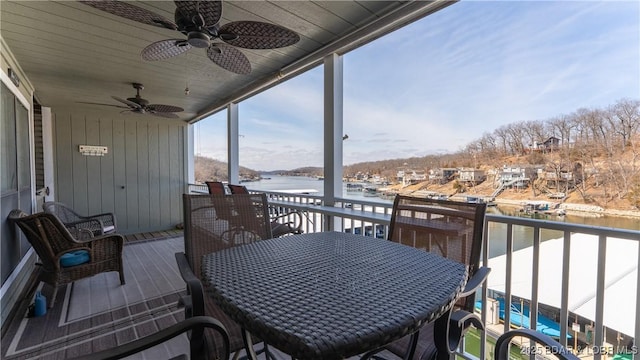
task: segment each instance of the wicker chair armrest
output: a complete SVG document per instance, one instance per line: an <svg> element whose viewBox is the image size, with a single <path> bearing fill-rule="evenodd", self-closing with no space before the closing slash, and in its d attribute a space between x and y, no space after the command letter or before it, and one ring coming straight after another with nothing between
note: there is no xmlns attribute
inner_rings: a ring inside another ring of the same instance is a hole
<svg viewBox="0 0 640 360"><path fill-rule="evenodd" d="M102 222L104 226L116 226L116 221L115 217L113 213L101 213L103 214L91 215L86 218L98 220Z"/></svg>
<svg viewBox="0 0 640 360"><path fill-rule="evenodd" d="M479 287L485 282L491 270L490 268L484 267L480 267L475 273L467 283L464 290L460 293L460 297L466 297L474 294Z"/></svg>
<svg viewBox="0 0 640 360"><path fill-rule="evenodd" d="M224 344L222 344L225 350L226 355L225 359L229 359L229 335L224 325L215 318L203 316L198 316L187 319L157 332L137 340L122 345L117 347L75 358L75 360L103 360L120 359L142 351L162 343L190 330L208 328L213 329L222 336ZM191 348L191 359L200 358L203 356L200 352L204 349L195 349Z"/></svg>
<svg viewBox="0 0 640 360"><path fill-rule="evenodd" d="M204 291L201 281L197 278L187 260L186 254L182 253L175 253L175 256L179 271L182 278L186 284L187 296L183 297L182 301L185 307L185 317L197 316L201 316L205 314Z"/></svg>
<svg viewBox="0 0 640 360"><path fill-rule="evenodd" d="M121 256L124 243L124 237L119 234L112 234L108 235L104 235L80 242L87 245L91 248L91 257L92 261L99 261L113 258L115 256Z"/></svg>
<svg viewBox="0 0 640 360"><path fill-rule="evenodd" d="M82 220L65 223L63 224L69 229L82 229L90 231L94 234L102 235L105 225L101 220L97 219L86 219Z"/></svg>
<svg viewBox="0 0 640 360"><path fill-rule="evenodd" d="M495 360L509 360L509 344L514 337L526 337L534 342L544 346L559 359L566 360L578 360L579 358L570 351L564 347L558 342L549 336L534 330L528 329L514 329L502 334L496 341L494 357Z"/></svg>
<svg viewBox="0 0 640 360"><path fill-rule="evenodd" d="M89 241L94 238L94 233L90 230L88 229L72 227L73 228L67 228L67 229L72 236L74 240L78 241L79 242L84 242Z"/></svg>

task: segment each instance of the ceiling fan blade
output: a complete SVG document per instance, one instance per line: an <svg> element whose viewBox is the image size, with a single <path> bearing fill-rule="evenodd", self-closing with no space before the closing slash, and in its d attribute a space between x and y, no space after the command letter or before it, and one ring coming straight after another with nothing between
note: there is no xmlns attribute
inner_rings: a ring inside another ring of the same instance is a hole
<svg viewBox="0 0 640 360"><path fill-rule="evenodd" d="M279 48L289 46L298 42L301 38L294 32L281 26L268 23L252 21L238 21L225 24L220 29L220 38L227 43L234 46L250 49L268 49ZM238 36L234 39L225 39L224 33L234 34Z"/></svg>
<svg viewBox="0 0 640 360"><path fill-rule="evenodd" d="M181 54L191 49L192 47L186 40L176 39L169 39L152 43L146 47L142 50L141 55L142 59L148 61L153 61L167 59Z"/></svg>
<svg viewBox="0 0 640 360"><path fill-rule="evenodd" d="M175 106L159 104L151 104L146 107L149 111L162 113L166 113L183 112L184 110L183 108Z"/></svg>
<svg viewBox="0 0 640 360"><path fill-rule="evenodd" d="M222 5L221 1L186 1L174 0L175 4L181 15L186 18L193 21L195 23L207 28L216 25L220 20L222 12ZM197 18L201 16L202 22Z"/></svg>
<svg viewBox="0 0 640 360"><path fill-rule="evenodd" d="M112 98L127 105L128 105L129 108L136 109L141 109L141 106L138 104L134 102L124 99L114 96L112 96Z"/></svg>
<svg viewBox="0 0 640 360"><path fill-rule="evenodd" d="M162 117L166 118L177 119L180 117L174 113L166 112L158 112L150 111L148 113L154 116Z"/></svg>
<svg viewBox="0 0 640 360"><path fill-rule="evenodd" d="M214 43L206 51L208 57L215 63L226 70L239 74L245 75L251 73L251 65L249 61L242 52L231 46L221 43Z"/></svg>
<svg viewBox="0 0 640 360"><path fill-rule="evenodd" d="M122 105L107 104L103 103L85 102L76 102L79 103L84 104L97 105L108 106L120 108L127 109L129 109L129 107L121 106Z"/></svg>
<svg viewBox="0 0 640 360"><path fill-rule="evenodd" d="M109 0L107 1L101 1L81 0L80 2L106 12L131 20L150 25L170 29L177 30L176 24L169 20L155 13L131 4L118 1Z"/></svg>

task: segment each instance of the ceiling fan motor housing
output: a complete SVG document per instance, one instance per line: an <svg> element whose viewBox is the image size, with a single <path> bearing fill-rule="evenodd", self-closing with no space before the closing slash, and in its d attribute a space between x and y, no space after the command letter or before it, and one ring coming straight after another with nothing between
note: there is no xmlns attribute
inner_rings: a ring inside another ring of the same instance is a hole
<svg viewBox="0 0 640 360"><path fill-rule="evenodd" d="M140 97L138 94L136 97L131 97L126 99L128 100L142 106L147 106L149 103L149 101Z"/></svg>
<svg viewBox="0 0 640 360"><path fill-rule="evenodd" d="M190 45L197 48L205 48L209 47L210 43L210 39L209 36L202 32L198 31L192 31L188 33L188 40L187 40Z"/></svg>

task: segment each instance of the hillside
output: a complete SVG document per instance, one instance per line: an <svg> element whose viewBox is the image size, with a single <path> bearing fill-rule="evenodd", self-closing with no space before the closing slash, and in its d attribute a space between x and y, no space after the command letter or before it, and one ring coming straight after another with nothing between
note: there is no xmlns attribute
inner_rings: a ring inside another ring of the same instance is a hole
<svg viewBox="0 0 640 360"><path fill-rule="evenodd" d="M206 181L226 181L228 178L227 163L214 159L201 156L195 156L194 160L195 172L195 181L198 183L203 183ZM253 178L259 176L259 172L240 166L240 178Z"/></svg>
<svg viewBox="0 0 640 360"><path fill-rule="evenodd" d="M547 188L539 183L534 181L535 187L531 186L521 189L504 189L494 200L499 203L518 204L525 200L541 200L562 203L563 207L576 210L595 212L607 211L608 213L629 216L640 216L640 181L637 172L629 178L634 179L628 186L629 190L624 196L616 184L625 181L625 174L617 171L617 176L604 182L604 176L597 176L602 173L611 172L611 168L619 168L621 164L634 164L637 160L637 155L634 151L630 150L615 156L599 157L593 158L590 164L585 165L583 171L585 175L584 180L573 189L567 190L565 199L550 199L547 194L556 191L553 187ZM490 175L488 180L474 186L461 187L455 180L442 184L434 184L427 181L404 187L400 184L394 184L388 187L389 191L404 194L423 194L427 191L445 194L451 196L455 195L462 196L466 195L490 198L496 188ZM514 165L528 165L529 156L506 156L494 159L490 164L478 164L478 168L487 171L501 167L493 164ZM566 155L560 151L542 155L536 154L539 164L548 169L561 162Z"/></svg>
<svg viewBox="0 0 640 360"><path fill-rule="evenodd" d="M532 163L543 164L546 168L557 166L565 160L567 154L560 151L550 153L495 157L489 161L480 162L476 159L470 159L459 153L419 158L387 160L349 165L344 167L345 178L353 177L357 174L379 175L389 181L388 191L406 194L424 194L425 190L450 195L475 195L489 198L495 190L494 182L490 179L475 186L460 187L455 180L442 184L433 184L428 181L404 187L396 181L397 170L409 168L428 171L431 164L445 164L441 167L471 166L474 161L477 167L487 172L492 169L499 169L504 165L526 165ZM593 157L590 163L584 166L585 179L576 189L568 190L566 199L554 200L564 203L566 207L594 211L607 211L623 215L640 216L640 182L629 184L630 190L624 197L614 189L612 184L595 175L607 171L615 164L633 164L638 155L631 149L612 157ZM196 157L196 181L201 182L209 180L227 180L227 163L204 157ZM518 190L506 189L495 198L496 202L518 203L524 200L550 200L541 190L535 191L530 187ZM269 173L292 176L317 176L323 174L322 169L315 167L307 167L298 169L275 171ZM241 166L241 177L248 178L260 176L258 172Z"/></svg>

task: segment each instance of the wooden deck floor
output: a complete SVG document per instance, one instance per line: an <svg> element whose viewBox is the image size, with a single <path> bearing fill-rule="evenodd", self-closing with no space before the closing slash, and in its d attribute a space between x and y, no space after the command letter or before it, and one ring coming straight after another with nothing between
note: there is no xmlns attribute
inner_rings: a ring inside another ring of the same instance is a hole
<svg viewBox="0 0 640 360"><path fill-rule="evenodd" d="M26 313L15 317L2 339L2 359L66 359L112 347L155 332L184 318L183 311L177 304L179 296L184 290L184 283L180 277L173 253L183 250L182 232L163 232L127 236L123 254L126 284L120 285L117 272L104 273L60 287L54 307L41 317L26 317ZM143 359L162 359L188 352L186 336L182 336L135 357ZM49 286L40 284L40 288L50 302L52 290Z"/></svg>
<svg viewBox="0 0 640 360"><path fill-rule="evenodd" d="M147 241L179 237L183 237L183 230L169 230L153 232L140 233L125 235L125 242L130 243L142 241Z"/></svg>

